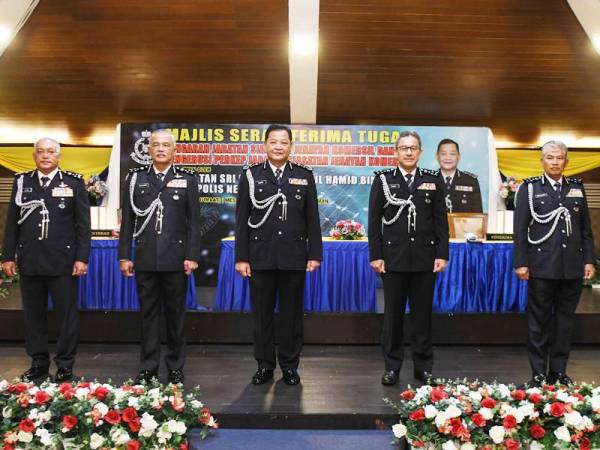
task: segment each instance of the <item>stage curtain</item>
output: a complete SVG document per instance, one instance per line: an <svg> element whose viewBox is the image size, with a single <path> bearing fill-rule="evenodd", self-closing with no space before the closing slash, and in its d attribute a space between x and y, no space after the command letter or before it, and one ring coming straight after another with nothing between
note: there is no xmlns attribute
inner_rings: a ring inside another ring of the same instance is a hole
<svg viewBox="0 0 600 450"><path fill-rule="evenodd" d="M498 166L501 173L506 176L514 176L518 179L522 179L542 174L542 169L540 159L542 153L538 150L497 150L498 162ZM569 161L565 173L566 176L572 176L595 169L600 167L600 152L592 152L570 151L568 153Z"/></svg>
<svg viewBox="0 0 600 450"><path fill-rule="evenodd" d="M59 164L61 169L75 172L83 174L86 179L93 174L97 175L108 167L112 147L61 147L61 154ZM32 170L35 166L32 156L33 150L33 146L0 146L0 165L5 167L14 172L20 172Z"/></svg>

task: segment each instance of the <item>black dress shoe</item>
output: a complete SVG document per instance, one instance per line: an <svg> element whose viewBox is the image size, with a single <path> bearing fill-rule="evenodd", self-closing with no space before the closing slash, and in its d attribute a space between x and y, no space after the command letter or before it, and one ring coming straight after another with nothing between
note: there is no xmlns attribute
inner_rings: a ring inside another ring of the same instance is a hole
<svg viewBox="0 0 600 450"><path fill-rule="evenodd" d="M432 381L434 377L432 373L428 371L414 371L414 375L413 373L415 379L422 382L423 383L428 383Z"/></svg>
<svg viewBox="0 0 600 450"><path fill-rule="evenodd" d="M282 369L283 379L284 383L291 386L300 384L300 377L295 369Z"/></svg>
<svg viewBox="0 0 600 450"><path fill-rule="evenodd" d="M547 382L547 380L545 374L541 373L534 373L531 379L526 384L526 386L531 387L543 387Z"/></svg>
<svg viewBox="0 0 600 450"><path fill-rule="evenodd" d="M168 374L168 382L174 384L184 383L184 375L182 371L180 370L170 370Z"/></svg>
<svg viewBox="0 0 600 450"><path fill-rule="evenodd" d="M550 372L547 379L547 383L550 384L555 384L558 382L559 384L569 386L574 384L573 380L565 373L557 372Z"/></svg>
<svg viewBox="0 0 600 450"><path fill-rule="evenodd" d="M55 375L54 380L56 383L68 382L73 380L73 373L72 369L63 367L58 367L57 371Z"/></svg>
<svg viewBox="0 0 600 450"><path fill-rule="evenodd" d="M134 380L135 384L141 384L150 382L154 378L158 379L158 373L157 371L147 370L141 370L138 374Z"/></svg>
<svg viewBox="0 0 600 450"><path fill-rule="evenodd" d="M24 382L32 382L50 377L48 370L48 366L40 366L34 365L19 377Z"/></svg>
<svg viewBox="0 0 600 450"><path fill-rule="evenodd" d="M382 385L390 386L395 384L398 382L399 376L399 371L397 370L388 370L390 371L386 371L382 377L381 381Z"/></svg>
<svg viewBox="0 0 600 450"><path fill-rule="evenodd" d="M259 368L253 376L252 379L252 384L257 385L261 385L273 379L273 370L264 368Z"/></svg>

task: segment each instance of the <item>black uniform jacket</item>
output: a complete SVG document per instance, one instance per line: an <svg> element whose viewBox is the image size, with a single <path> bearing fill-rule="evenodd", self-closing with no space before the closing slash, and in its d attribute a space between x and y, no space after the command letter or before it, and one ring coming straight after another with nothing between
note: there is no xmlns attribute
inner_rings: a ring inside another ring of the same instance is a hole
<svg viewBox="0 0 600 450"><path fill-rule="evenodd" d="M307 167L288 161L283 172L281 182L279 187L269 163L266 161L243 169L239 183L236 213L236 262L249 262L253 270L305 270L307 260L322 260L322 242L316 186L312 171ZM255 198L260 201L272 196L280 191L286 196L287 206L287 216L283 216L282 199L278 199L264 224L256 229L248 226L248 219L253 224L260 223L268 209L258 209L253 206L250 197L250 189L246 172L250 170L253 177Z"/></svg>
<svg viewBox="0 0 600 450"><path fill-rule="evenodd" d="M563 177L564 182L559 196L545 175L526 179L517 192L514 220L514 267L528 267L531 277L553 279L574 279L583 277L585 264L595 262L592 228L584 188L581 179ZM528 241L528 230L532 241L539 240L551 230L554 220L544 224L533 221L530 209L528 190L529 185L533 187L532 204L537 215L548 213L563 205L568 209L572 226L571 235L567 236L567 227L564 219L560 218L552 235L542 243L532 245Z"/></svg>
<svg viewBox="0 0 600 450"><path fill-rule="evenodd" d="M184 260L198 261L200 256L200 216L199 193L197 179L193 172L171 166L163 181L159 181L152 166L130 170L123 187L122 214L118 256L120 260L134 260L134 269L142 271L182 271ZM138 173L133 192L134 205L141 210L146 210L159 195L163 205L162 231L157 228L157 210L153 213L148 224L144 230L135 240L135 249L133 258L131 244L135 230L139 230L146 217L136 217L130 203L130 186L133 173Z"/></svg>
<svg viewBox="0 0 600 450"><path fill-rule="evenodd" d="M458 213L461 212L471 212L482 213L482 201L479 183L476 175L469 172L463 171L457 169L451 182L450 189L447 188L445 180L441 172L439 176L446 196L448 196L452 206L452 211L448 207L448 212Z"/></svg>
<svg viewBox="0 0 600 450"><path fill-rule="evenodd" d="M59 170L45 189L40 186L37 170L15 175L7 216L2 261L17 261L20 272L25 275L55 276L71 275L75 261L88 262L90 251L91 234L89 200L81 174ZM22 203L34 200L43 200L49 213L48 234L47 238L41 237L42 225L41 208L37 208L21 225L17 223L21 216L21 208L16 204L17 182L22 176L23 182Z"/></svg>
<svg viewBox="0 0 600 450"><path fill-rule="evenodd" d="M368 229L370 261L384 259L386 271L412 272L433 270L434 259L449 260L449 235L443 188L437 171L418 168L410 190L399 168L377 171L371 189L369 203L369 215ZM416 230L412 225L408 228L408 206L406 206L396 222L390 225L384 225L381 218L392 219L400 207L386 204L380 175L385 176L392 195L400 199L411 198L416 208Z"/></svg>

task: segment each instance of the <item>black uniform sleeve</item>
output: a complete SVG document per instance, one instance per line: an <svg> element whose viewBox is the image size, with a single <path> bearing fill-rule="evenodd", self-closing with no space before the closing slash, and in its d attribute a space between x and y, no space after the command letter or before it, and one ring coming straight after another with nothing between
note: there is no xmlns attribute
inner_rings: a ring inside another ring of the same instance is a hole
<svg viewBox="0 0 600 450"><path fill-rule="evenodd" d="M593 264L595 261L595 255L593 235L589 211L587 203L587 198L585 194L585 191L582 184L582 190L584 193L582 213L581 228L581 237L584 261L585 264Z"/></svg>
<svg viewBox="0 0 600 450"><path fill-rule="evenodd" d="M369 198L368 221L368 237L370 261L380 260L383 259L382 238L382 222L384 198L382 183L378 175L376 176L372 184Z"/></svg>
<svg viewBox="0 0 600 450"><path fill-rule="evenodd" d="M15 256L19 230L18 222L19 208L16 204L15 199L17 188L17 178L14 178L13 186L7 213L5 228L2 257L2 262L11 261L15 261Z"/></svg>
<svg viewBox="0 0 600 450"><path fill-rule="evenodd" d="M191 181L188 190L187 218L188 222L187 233L187 243L185 255L185 260L195 261L199 261L201 248L201 223L199 199L199 190L197 177L195 175L191 175L188 181Z"/></svg>
<svg viewBox="0 0 600 450"><path fill-rule="evenodd" d="M474 191L475 205L473 205L473 212L479 213L483 213L482 200L480 186L478 178L474 178Z"/></svg>
<svg viewBox="0 0 600 450"><path fill-rule="evenodd" d="M129 200L129 179L130 175L128 175L125 180L122 190L122 213L120 230L118 252L118 260L131 260L131 251L134 228L134 222L135 218Z"/></svg>
<svg viewBox="0 0 600 450"><path fill-rule="evenodd" d="M436 177L435 181L436 185L436 194L434 202L434 208L433 215L435 235L437 240L436 259L442 259L448 261L449 259L449 231L448 222L443 185L440 179Z"/></svg>
<svg viewBox="0 0 600 450"><path fill-rule="evenodd" d="M513 222L513 237L514 245L513 264L515 268L524 267L529 267L527 256L528 244L528 238L527 238L529 222L531 221L531 216L528 203L527 183L523 183L518 190L515 199L515 208Z"/></svg>
<svg viewBox="0 0 600 450"><path fill-rule="evenodd" d="M308 241L308 260L313 260L322 261L323 256L322 237L318 205L318 198L315 181L312 172L309 175L306 205L306 218Z"/></svg>
<svg viewBox="0 0 600 450"><path fill-rule="evenodd" d="M88 263L89 259L91 243L90 203L83 179L77 179L76 184L75 211L75 224L77 244L76 257L76 261Z"/></svg>
<svg viewBox="0 0 600 450"><path fill-rule="evenodd" d="M235 248L235 262L249 262L249 232L248 221L250 214L251 208L248 182L245 171L243 169L238 186L238 193L236 205ZM249 168L245 170L250 170Z"/></svg>

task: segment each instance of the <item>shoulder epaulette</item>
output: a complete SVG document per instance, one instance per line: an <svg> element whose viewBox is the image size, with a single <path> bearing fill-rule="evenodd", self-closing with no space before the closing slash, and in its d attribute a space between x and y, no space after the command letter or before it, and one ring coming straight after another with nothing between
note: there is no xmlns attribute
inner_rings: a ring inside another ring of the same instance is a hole
<svg viewBox="0 0 600 450"><path fill-rule="evenodd" d="M583 184L583 180L580 178L570 177L566 177L566 180L570 183Z"/></svg>
<svg viewBox="0 0 600 450"><path fill-rule="evenodd" d="M478 177L477 175L471 172L463 170L460 170L461 174L465 174L474 178L477 179Z"/></svg>
<svg viewBox="0 0 600 450"><path fill-rule="evenodd" d="M82 179L83 175L81 174L69 171L64 171L63 169L62 173L63 173L70 176L78 179Z"/></svg>
<svg viewBox="0 0 600 450"><path fill-rule="evenodd" d="M373 173L377 176L387 173L392 172L397 169L393 168L387 168L389 169L384 169L376 171Z"/></svg>
<svg viewBox="0 0 600 450"><path fill-rule="evenodd" d="M313 170L312 167L304 165L304 164L299 163L290 161L290 164L294 165L292 166L297 166L305 169L311 171Z"/></svg>
<svg viewBox="0 0 600 450"><path fill-rule="evenodd" d="M262 162L256 162L252 164L247 164L249 163L244 164L242 170L246 170L250 168L251 168L264 164L264 161L260 161Z"/></svg>
<svg viewBox="0 0 600 450"><path fill-rule="evenodd" d="M129 173L139 172L140 171L147 170L148 168L148 166L140 166L138 167L137 167L129 169Z"/></svg>
<svg viewBox="0 0 600 450"><path fill-rule="evenodd" d="M197 174L196 172L190 169L186 168L177 167L176 170L176 172L181 172L194 176L198 175Z"/></svg>
<svg viewBox="0 0 600 450"><path fill-rule="evenodd" d="M21 176L24 175L30 175L34 173L36 169L31 170L18 173L15 173L15 177Z"/></svg>
<svg viewBox="0 0 600 450"><path fill-rule="evenodd" d="M541 180L543 176L537 176L533 177L526 178L522 181L525 183L532 183Z"/></svg>
<svg viewBox="0 0 600 450"><path fill-rule="evenodd" d="M439 170L434 170L423 168L418 169L423 173L438 177L437 176L439 175Z"/></svg>

